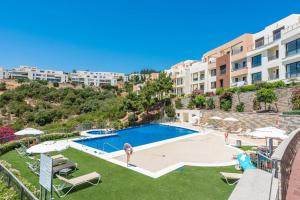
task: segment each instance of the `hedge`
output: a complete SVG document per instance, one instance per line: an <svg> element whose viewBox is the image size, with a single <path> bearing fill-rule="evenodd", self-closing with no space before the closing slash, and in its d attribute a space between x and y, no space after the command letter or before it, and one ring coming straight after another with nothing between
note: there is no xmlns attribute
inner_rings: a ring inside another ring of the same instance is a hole
<svg viewBox="0 0 300 200"><path fill-rule="evenodd" d="M259 82L252 85L246 85L238 87L226 88L219 88L216 90L216 94L219 95L223 94L225 92L229 92L236 93L237 89L240 89L241 92L246 92L255 91L263 88L270 89L281 88L286 87L286 85L284 81L276 81L274 82Z"/></svg>
<svg viewBox="0 0 300 200"><path fill-rule="evenodd" d="M0 155L1 155L12 150L21 146L21 144L33 143L32 142L38 137L26 137L19 140L10 141L10 142L0 145ZM50 140L54 140L66 138L77 136L79 136L79 132L75 132L71 133L59 133L45 134L40 136L39 139L41 142Z"/></svg>

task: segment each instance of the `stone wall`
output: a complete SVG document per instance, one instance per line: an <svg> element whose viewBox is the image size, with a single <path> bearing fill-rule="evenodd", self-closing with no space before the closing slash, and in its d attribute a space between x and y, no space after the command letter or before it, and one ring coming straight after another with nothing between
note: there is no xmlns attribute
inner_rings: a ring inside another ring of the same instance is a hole
<svg viewBox="0 0 300 200"><path fill-rule="evenodd" d="M298 116L287 115L275 114L265 113L245 112L241 113L235 112L226 112L218 110L201 110L202 115L201 122L204 123L209 122L207 123L212 123L212 122L213 121L209 118L213 116L218 116L222 118L231 117L235 118L239 120L239 122L226 122L227 124L224 124L224 121L219 121L215 120L213 123L219 126L226 126L229 123L231 123L230 126L232 129L236 130L240 127L244 127L246 129L252 129L270 126L276 126L277 120L278 122L278 127L287 131L288 132L290 132L300 127L300 117Z"/></svg>
<svg viewBox="0 0 300 200"><path fill-rule="evenodd" d="M291 110L292 108L291 100L292 88L284 88L280 89L276 89L274 90L278 98L278 100L276 103L279 112L286 112ZM253 112L253 101L256 96L256 92L252 92L248 92L242 93L240 95L240 101L244 103L245 105L245 112ZM232 110L235 111L236 106L238 103L238 98L236 94L234 94L233 97L233 101ZM219 96L215 96L211 97L214 99L216 109L220 109L219 102ZM182 98L182 103L184 106L186 108L190 99L191 98ZM272 107L276 108L275 104L273 104Z"/></svg>

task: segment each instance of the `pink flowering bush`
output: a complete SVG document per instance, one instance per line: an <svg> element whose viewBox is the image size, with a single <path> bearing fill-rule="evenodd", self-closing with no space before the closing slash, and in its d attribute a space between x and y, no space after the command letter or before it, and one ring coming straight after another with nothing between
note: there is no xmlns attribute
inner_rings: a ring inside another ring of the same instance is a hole
<svg viewBox="0 0 300 200"><path fill-rule="evenodd" d="M16 136L14 134L16 131L14 129L7 127L1 127L0 130L0 143L5 143L16 139Z"/></svg>

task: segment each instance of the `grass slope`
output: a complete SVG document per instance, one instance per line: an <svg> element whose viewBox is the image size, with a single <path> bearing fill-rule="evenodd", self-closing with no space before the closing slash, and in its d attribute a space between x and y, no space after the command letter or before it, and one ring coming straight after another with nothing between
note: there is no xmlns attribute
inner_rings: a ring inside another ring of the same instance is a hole
<svg viewBox="0 0 300 200"><path fill-rule="evenodd" d="M96 186L86 186L73 191L64 199L81 200L83 199L88 200L106 199L111 200L128 200L126 199L135 200L156 200L158 199L163 200L167 199L176 200L190 200L194 199L201 200L227 200L234 187L226 184L221 178L219 174L220 171L233 172L237 171L232 167L184 167L159 178L155 179L146 176L100 159L71 148L63 152L64 155L79 165L79 170L72 174L74 177L94 171L96 171L102 175L102 182ZM12 164L14 168L18 169L24 177L38 187L38 177L32 173L27 167L25 163L26 158L21 158L14 150L4 155L0 156L0 159L5 160ZM54 183L57 183L58 179L55 179Z"/></svg>

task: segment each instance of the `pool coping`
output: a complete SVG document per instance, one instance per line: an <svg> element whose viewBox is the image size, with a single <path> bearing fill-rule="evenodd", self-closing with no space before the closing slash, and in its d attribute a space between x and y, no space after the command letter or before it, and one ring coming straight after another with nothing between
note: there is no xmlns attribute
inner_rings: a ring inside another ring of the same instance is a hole
<svg viewBox="0 0 300 200"><path fill-rule="evenodd" d="M75 141L79 139L73 139L70 143L71 147L89 154L105 160L118 165L140 173L148 176L154 178L158 178L164 175L184 166L193 166L212 167L229 166L236 165L239 161L235 160L227 162L215 163L204 163L184 162L180 162L162 169L158 171L154 172L135 166L129 166L124 162L120 161L114 158L123 155L125 156L125 152L122 150L110 153L104 152L100 150L75 142ZM135 147L133 151L139 151L166 144L180 140L200 135L214 134L203 130L199 130L195 128L188 128L183 126L170 124L162 123L162 125L172 126L192 130L198 132L181 136L160 141L139 146ZM224 145L229 148L233 148L239 152L243 152L243 151L233 146L229 145ZM103 135L98 137L104 137L108 135Z"/></svg>

